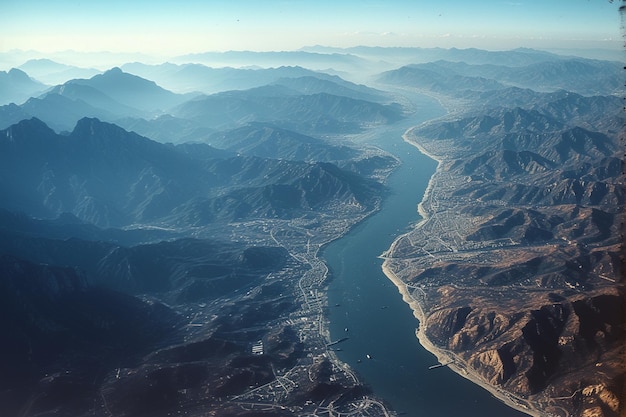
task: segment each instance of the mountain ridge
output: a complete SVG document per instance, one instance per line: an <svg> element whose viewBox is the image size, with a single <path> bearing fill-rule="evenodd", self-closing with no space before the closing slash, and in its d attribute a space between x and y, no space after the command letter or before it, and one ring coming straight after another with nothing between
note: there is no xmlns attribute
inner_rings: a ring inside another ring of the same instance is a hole
<svg viewBox="0 0 626 417"><path fill-rule="evenodd" d="M373 204L380 187L370 180L341 170L328 164L280 161L241 156L219 157L209 160L191 158L173 147L161 144L111 124L94 119L84 118L79 121L73 131L67 136L58 135L38 119L23 121L2 132L3 164L2 189L11 197L11 202L6 208L55 217L64 212L70 212L83 220L103 226L119 226L136 222L154 222L158 220L177 223L199 208L203 207L197 221L205 222L220 216L240 218L236 213L242 210L243 216L253 216L256 209L270 210L272 203L277 197L271 187L275 185L293 196L288 198L287 211L280 209L274 213L291 217L290 211L319 209L334 199L352 199L365 207ZM303 181L306 176L311 179L310 187L317 183L320 188L309 189ZM219 201L230 201L230 209L224 212ZM231 191L218 191L226 186L233 187ZM19 184L9 180L18 176ZM234 180L241 182L234 188Z"/></svg>

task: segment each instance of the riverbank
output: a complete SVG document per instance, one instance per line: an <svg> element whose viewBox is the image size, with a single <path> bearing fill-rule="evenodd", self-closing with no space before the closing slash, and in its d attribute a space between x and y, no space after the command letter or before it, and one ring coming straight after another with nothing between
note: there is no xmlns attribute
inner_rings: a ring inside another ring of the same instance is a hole
<svg viewBox="0 0 626 417"><path fill-rule="evenodd" d="M402 139L407 143L411 145L416 147L422 154L433 160L437 162L437 166L434 173L430 178L427 186L421 201L418 203L417 208L418 213L422 218L416 227L420 227L422 223L426 222L429 216L427 211L424 207L424 203L429 197L432 191L434 184L434 179L436 174L440 171L442 160L429 152L419 144L410 140L409 137L414 128L412 128L403 134Z"/></svg>
<svg viewBox="0 0 626 417"><path fill-rule="evenodd" d="M544 415L530 403L507 392L491 384L474 371L462 358L449 351L443 349L435 345L426 335L427 319L424 307L410 292L406 283L396 276L389 265L389 258L393 258L394 248L407 234L403 234L395 239L389 249L385 253L382 270L385 275L396 287L401 295L403 300L411 309L415 318L419 321L419 326L416 330L415 334L422 347L437 357L438 363L445 364L454 372L486 390L500 401L512 408L534 417L540 417ZM435 178L440 172L443 160L430 153L418 143L409 139L410 133L416 128L411 128L402 136L405 142L417 148L421 153L437 162L437 167L430 179L422 199L418 205L418 211L422 219L414 228L418 229L429 221L431 215L425 208L425 203L434 189Z"/></svg>
<svg viewBox="0 0 626 417"><path fill-rule="evenodd" d="M396 276L390 268L386 265L387 261L385 260L382 267L384 273L397 288L402 297L403 301L407 303L413 312L414 316L419 322L419 326L416 330L415 334L421 346L428 351L437 357L440 364L444 364L454 372L486 390L503 403L512 408L534 417L543 417L542 413L530 404L520 399L513 400L510 394L488 383L479 375L471 370L460 357L433 344L426 335L425 331L427 327L426 322L426 317L421 304L409 292L406 284Z"/></svg>

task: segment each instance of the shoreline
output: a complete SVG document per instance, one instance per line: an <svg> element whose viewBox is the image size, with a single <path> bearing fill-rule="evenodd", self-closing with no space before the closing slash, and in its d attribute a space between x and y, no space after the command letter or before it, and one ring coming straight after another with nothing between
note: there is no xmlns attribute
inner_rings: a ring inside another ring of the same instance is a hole
<svg viewBox="0 0 626 417"><path fill-rule="evenodd" d="M488 391L493 396L503 403L512 408L533 417L543 417L541 411L534 408L529 403L523 404L518 403L512 400L509 393L492 385L485 381L477 374L469 369L463 364L463 360L456 355L434 345L428 338L425 333L426 325L425 315L421 304L411 295L403 281L396 276L387 264L388 260L384 260L382 268L383 272L387 277L396 287L401 295L403 300L411 309L415 318L420 322L415 334L421 346L426 350L434 355L440 363L445 363L453 372ZM518 399L520 402L525 400Z"/></svg>
<svg viewBox="0 0 626 417"><path fill-rule="evenodd" d="M396 287L401 295L403 300L411 309L415 318L419 321L419 326L416 330L415 334L418 341L423 348L434 355L440 363L445 363L455 373L486 390L501 402L514 409L534 417L541 417L544 415L530 403L524 400L517 398L513 401L512 394L489 383L465 364L462 358L435 345L427 337L425 331L427 327L426 318L423 307L417 299L413 297L407 287L406 283L396 276L389 265L389 258L392 258L396 244L407 234L406 233L396 237L385 254L381 269L385 275ZM417 142L411 141L408 137L415 128L414 127L407 130L402 136L403 140L409 144L416 147L421 153L437 162L437 166L429 181L423 196L417 207L418 212L422 219L415 225L414 229L421 228L430 218L429 212L424 208L424 204L427 200L434 186L434 177L438 174L443 161L428 152Z"/></svg>
<svg viewBox="0 0 626 417"><path fill-rule="evenodd" d="M429 214L424 207L424 203L429 197L433 187L434 187L434 178L440 170L443 160L431 154L415 141L411 141L408 136L416 128L414 127L407 130L402 136L403 141L412 146L416 147L420 153L437 162L437 166L434 173L431 176L428 183L421 200L420 201L417 206L418 213L422 218L414 228L418 228L429 219ZM392 249L395 243L395 239L388 252L392 254ZM401 235L396 240L401 237L405 235Z"/></svg>

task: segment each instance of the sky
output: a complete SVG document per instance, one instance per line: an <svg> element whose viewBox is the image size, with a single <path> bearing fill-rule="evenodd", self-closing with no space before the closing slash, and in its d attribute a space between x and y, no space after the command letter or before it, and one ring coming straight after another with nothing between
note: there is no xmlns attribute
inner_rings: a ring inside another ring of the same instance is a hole
<svg viewBox="0 0 626 417"><path fill-rule="evenodd" d="M618 9L624 0L481 0L469 1L447 0L151 0L0 0L0 53L18 49L51 52L69 50L82 51L140 52L154 55L173 56L196 52L239 50L267 51L294 50L305 46L320 45L342 47L365 45L373 46L474 47L489 49L509 49L517 47L614 47L624 40Z"/></svg>

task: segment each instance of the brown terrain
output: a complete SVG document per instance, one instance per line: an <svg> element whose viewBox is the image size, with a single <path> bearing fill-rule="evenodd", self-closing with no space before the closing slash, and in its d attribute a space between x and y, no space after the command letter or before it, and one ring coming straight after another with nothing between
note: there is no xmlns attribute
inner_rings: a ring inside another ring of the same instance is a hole
<svg viewBox="0 0 626 417"><path fill-rule="evenodd" d="M404 138L440 162L419 209L425 219L410 232L399 238L385 256L385 270L412 306L420 322L418 336L424 345L438 355L441 362L494 392L500 399L529 414L551 416L619 416L624 379L623 249L622 242L624 197L620 109L570 107L566 117L555 119L546 111L517 108L491 110L488 114L448 118L414 128ZM572 119L577 125L559 122ZM592 96L586 101L597 103Z"/></svg>

